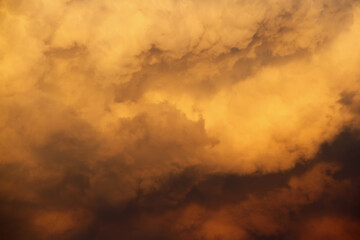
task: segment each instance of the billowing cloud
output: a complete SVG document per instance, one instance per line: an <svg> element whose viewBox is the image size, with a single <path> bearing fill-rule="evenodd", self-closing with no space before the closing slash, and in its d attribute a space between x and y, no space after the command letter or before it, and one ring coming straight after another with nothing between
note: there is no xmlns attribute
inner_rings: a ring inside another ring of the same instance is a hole
<svg viewBox="0 0 360 240"><path fill-rule="evenodd" d="M360 49L360 8L357 0L274 0L268 1L228 0L224 1L206 0L127 1L71 0L42 1L0 0L0 234L10 239L86 239L180 239L330 239L357 239L359 222L358 205L353 199L359 199L358 156Z"/></svg>

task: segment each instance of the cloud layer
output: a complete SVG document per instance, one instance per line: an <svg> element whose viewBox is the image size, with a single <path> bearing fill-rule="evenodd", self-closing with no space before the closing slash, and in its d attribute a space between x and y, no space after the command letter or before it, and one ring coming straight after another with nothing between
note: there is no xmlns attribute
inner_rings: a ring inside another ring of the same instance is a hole
<svg viewBox="0 0 360 240"><path fill-rule="evenodd" d="M359 119L360 9L357 0L277 0L265 1L232 0L220 1L206 0L129 1L69 0L43 1L1 0L0 6L0 233L10 239L118 239L120 235L125 239L320 239L358 239L359 215L350 213L359 210L358 176Z"/></svg>

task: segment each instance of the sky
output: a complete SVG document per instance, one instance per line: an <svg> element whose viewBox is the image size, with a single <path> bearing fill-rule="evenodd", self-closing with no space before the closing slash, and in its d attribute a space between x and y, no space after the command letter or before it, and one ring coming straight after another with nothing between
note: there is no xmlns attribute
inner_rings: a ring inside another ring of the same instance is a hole
<svg viewBox="0 0 360 240"><path fill-rule="evenodd" d="M360 235L360 3L356 0L40 0L0 0L0 236L10 240L116 240L273 240L358 240Z"/></svg>

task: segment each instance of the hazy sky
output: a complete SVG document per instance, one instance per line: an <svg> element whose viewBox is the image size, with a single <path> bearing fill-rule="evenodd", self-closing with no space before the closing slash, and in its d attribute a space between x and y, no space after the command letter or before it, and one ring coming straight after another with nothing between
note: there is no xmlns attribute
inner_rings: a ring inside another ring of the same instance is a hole
<svg viewBox="0 0 360 240"><path fill-rule="evenodd" d="M0 238L22 240L54 239L59 240L146 240L256 240L261 239L308 240L356 240L360 238L360 5L358 0L84 0L0 0Z"/></svg>

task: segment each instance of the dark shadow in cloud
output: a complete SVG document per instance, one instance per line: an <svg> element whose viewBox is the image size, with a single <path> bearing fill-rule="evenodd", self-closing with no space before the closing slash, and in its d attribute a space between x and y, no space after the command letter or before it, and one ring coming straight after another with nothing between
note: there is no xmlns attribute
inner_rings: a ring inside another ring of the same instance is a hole
<svg viewBox="0 0 360 240"><path fill-rule="evenodd" d="M286 211L288 221L285 225L286 229L276 233L264 234L248 226L237 226L246 230L249 239L298 239L303 228L310 221L315 221L315 224L329 224L338 219L344 219L352 224L360 221L359 163L360 155L360 133L346 128L332 142L324 143L316 156L313 160L298 164L293 169L276 173L244 175L221 173L208 173L200 166L189 167L180 173L158 179L159 187L149 192L145 192L139 187L136 197L127 202L119 203L110 203L105 197L95 198L85 197L91 190L89 179L91 172L85 165L85 160L91 152L92 145L79 147L79 140L68 140L69 136L55 135L50 144L45 145L41 151L45 159L54 159L52 163L43 163L51 171L55 169L62 169L63 173L60 180L48 181L48 185L41 184L37 187L41 201L14 201L5 196L1 197L0 212L0 233L8 239L21 239L29 234L36 239L40 239L33 230L30 220L35 211L46 208L65 209L82 207L93 214L94 220L85 228L72 230L59 235L54 235L52 239L118 239L121 235L121 239L198 239L196 233L214 212L220 212L232 206L240 206L254 198L261 204L262 199L267 199L280 189L289 189L288 182L295 177L300 177L306 174L318 164L323 163L336 163L342 167L335 173L327 173L342 188L335 191L326 191L317 199L294 209L275 204L268 204L260 205L264 214ZM199 224L179 232L176 227L179 220L190 221L195 216L184 216L184 212L193 206L198 206L205 211L203 217L198 217ZM18 166L2 165L2 178L7 178L18 174ZM71 142L74 149L80 148L85 150L78 153L69 154L63 144ZM335 220L328 220L330 216L336 216ZM233 214L236 218L238 213L235 209Z"/></svg>
<svg viewBox="0 0 360 240"><path fill-rule="evenodd" d="M313 221L317 224L329 224L338 219L345 219L353 224L360 220L359 174L360 142L358 131L346 129L331 142L323 144L315 159L296 165L293 169L276 173L244 175L221 173L208 173L200 166L189 167L180 173L158 179L159 186L151 192L145 192L139 187L136 197L127 202L119 203L110 203L105 197L97 198L85 198L91 189L89 179L91 172L84 164L81 159L85 159L91 152L92 145L79 147L85 150L70 156L63 144L71 142L75 149L82 144L63 135L55 135L51 144L46 144L41 151L45 158L55 160L51 163L45 164L49 170L62 169L63 173L58 181L49 181L47 185L38 186L41 201L34 202L25 200L20 202L11 200L3 195L0 203L1 217L0 232L9 239L20 239L29 234L38 239L33 231L30 220L35 211L46 208L53 209L84 208L93 214L94 219L86 228L74 229L59 235L54 235L52 239L118 239L120 235L122 239L198 239L196 233L201 230L201 226L207 222L212 213L222 211L234 205L233 217L240 217L235 207L250 202L257 198L264 215L279 212L285 211L288 219L284 230L274 233L265 234L246 225L237 226L245 230L249 239L301 239L299 234L307 223ZM335 163L342 166L339 171L333 174L328 171L327 176L332 177L343 189L333 191L325 191L319 198L297 207L286 210L288 206L262 202L271 198L272 194L289 188L288 183L293 177L300 177L306 174L317 165L322 163ZM179 219L190 222L194 215L184 216L184 212L193 206L198 206L204 211L198 219L199 223L191 227L180 230L176 229ZM3 171L2 177L16 173L17 166L4 166L0 167ZM328 220L329 216L336 216L335 220ZM257 214L260 209L253 209Z"/></svg>
<svg viewBox="0 0 360 240"><path fill-rule="evenodd" d="M346 128L332 141L327 143L324 143L321 147L317 158L325 161L334 162L341 164L341 168L335 175L336 178L341 179L351 178L353 181L360 182L360 177L359 173L360 169L360 131Z"/></svg>
<svg viewBox="0 0 360 240"><path fill-rule="evenodd" d="M277 66L288 63L294 60L300 60L310 56L315 51L325 46L334 39L352 23L352 8L356 0L335 1L327 1L323 5L319 5L314 13L309 14L309 5L300 1L292 1L289 6L270 18L266 16L257 23L252 36L247 46L241 48L234 46L226 46L224 50L214 55L207 55L210 48L216 48L217 44L201 51L196 51L196 47L185 52L178 57L173 57L170 50L165 50L153 44L150 49L145 49L136 57L140 64L140 70L130 74L129 80L119 84L114 84L115 93L114 102L136 102L149 90L164 90L171 93L173 91L178 94L184 92L200 98L205 98L212 96L225 88L229 87L254 75L262 68L268 66ZM201 75L192 75L195 68L201 68ZM206 74L216 69L216 74Z"/></svg>
<svg viewBox="0 0 360 240"><path fill-rule="evenodd" d="M180 212L190 206L195 205L200 206L210 212L219 210L233 204L240 204L245 201L249 201L249 196L254 196L259 199L278 189L286 189L291 178L304 175L319 163L330 162L339 164L342 168L332 176L340 184L343 180L350 181L344 189L334 192L325 191L320 198L301 206L295 210L289 209L289 222L286 229L278 234L263 235L248 229L249 239L300 239L299 233L304 224L314 218L326 216L335 216L346 219L359 220L359 178L357 172L359 171L360 145L359 132L346 129L336 137L332 143L324 143L316 158L306 163L299 164L291 170L264 175L256 174L243 176L234 174L206 174L198 167L188 168L180 174L172 176L166 180L158 190L145 194L139 192L137 197L129 202L124 207L118 208L102 202L98 203L95 211L97 215L97 226L106 226L107 231L112 232L117 236L121 235L131 239L141 239L145 237L149 239L182 239L180 233L171 230L176 222L176 213ZM155 219L164 218L165 223L161 222L165 226L150 230L147 226L140 225L145 215ZM280 209L265 209L265 211L283 211L286 206L273 205ZM168 214L174 214L174 219L168 219ZM102 230L96 234L103 234ZM110 236L109 239L117 239ZM326 173L331 177L331 173Z"/></svg>
<svg viewBox="0 0 360 240"><path fill-rule="evenodd" d="M257 73L262 67L286 64L292 60L305 58L311 55L311 51L307 49L299 49L295 52L284 56L279 56L273 55L271 48L271 44L255 35L253 40L245 49L230 48L229 52L226 52L210 60L204 61L204 56L190 52L178 59L171 58L166 56L166 52L154 46L149 50L142 53L139 58L142 63L141 70L131 74L130 80L119 84L114 84L114 102L136 102L150 89L164 90L176 93L189 93L197 97L204 98L210 97L214 95L225 88L229 88L238 82L243 81ZM197 76L191 76L192 72L198 67L205 63L206 68L203 75ZM248 57L248 54L254 47L255 57ZM205 73L211 72L214 68L218 70L216 75ZM195 78L191 81L187 80L190 79Z"/></svg>
<svg viewBox="0 0 360 240"><path fill-rule="evenodd" d="M360 113L360 101L359 94L354 91L345 91L340 94L340 98L338 101L338 103L342 104L344 107L353 113L358 114Z"/></svg>

